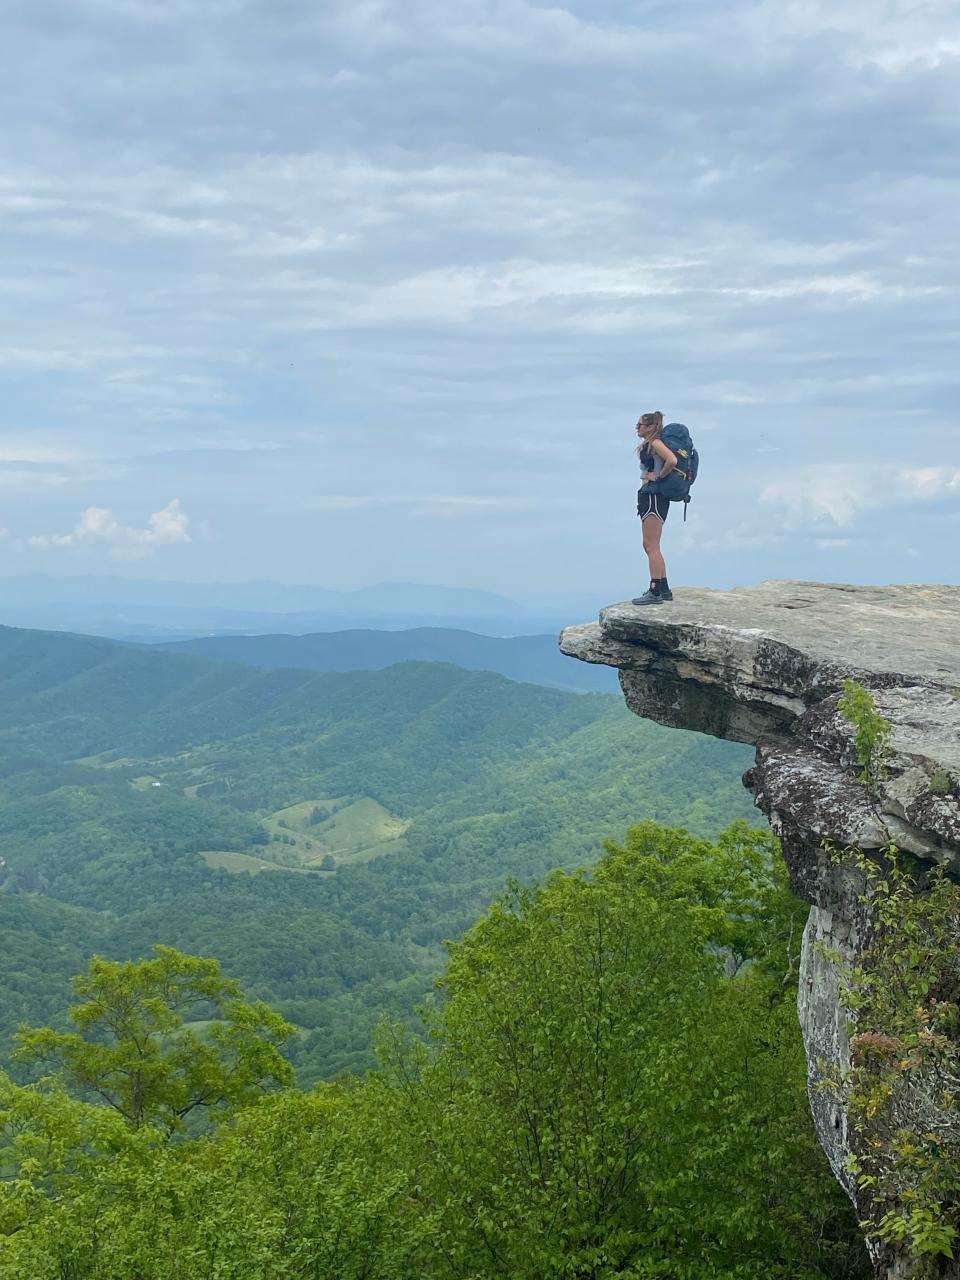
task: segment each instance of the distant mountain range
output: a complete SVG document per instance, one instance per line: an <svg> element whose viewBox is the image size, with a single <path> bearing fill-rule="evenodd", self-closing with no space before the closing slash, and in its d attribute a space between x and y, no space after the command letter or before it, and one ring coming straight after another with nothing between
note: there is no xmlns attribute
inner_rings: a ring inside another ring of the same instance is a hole
<svg viewBox="0 0 960 1280"><path fill-rule="evenodd" d="M465 630L445 628L417 628L398 631L350 630L302 635L276 634L253 636L213 636L160 645L165 650L263 668L301 668L326 672L341 672L382 669L403 661L447 662L466 669L496 672L511 679L567 689L615 692L619 685L612 669L575 662L560 654L555 635L529 635L504 638L481 635Z"/></svg>
<svg viewBox="0 0 960 1280"><path fill-rule="evenodd" d="M361 628L387 630L454 625L479 634L505 636L557 631L578 609L534 610L498 594L479 590L409 583L383 583L347 593L312 585L293 585L264 581L233 583L191 583L96 576L59 577L26 575L0 579L0 622L8 625L50 630L66 630L123 639L163 641L219 633L282 633L293 634Z"/></svg>
<svg viewBox="0 0 960 1280"><path fill-rule="evenodd" d="M96 599L132 606L192 608L291 613L318 611L332 614L374 611L395 613L436 612L449 616L523 614L523 606L503 596L482 590L411 583L382 583L351 591L339 591L312 584L288 584L265 580L220 583L121 578L107 575L64 577L34 574L0 579L0 601L27 605L65 601L81 603Z"/></svg>

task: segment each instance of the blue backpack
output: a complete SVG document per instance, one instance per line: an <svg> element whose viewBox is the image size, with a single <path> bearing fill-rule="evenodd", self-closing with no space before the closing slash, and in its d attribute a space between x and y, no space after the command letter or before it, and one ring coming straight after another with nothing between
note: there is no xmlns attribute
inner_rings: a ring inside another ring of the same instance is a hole
<svg viewBox="0 0 960 1280"><path fill-rule="evenodd" d="M684 522L686 519L687 509L690 499L690 490L698 475L699 463L699 456L687 427L680 423L669 423L664 426L661 438L663 442L677 457L677 466L665 479L654 482L649 486L653 491L661 493L671 501L684 502Z"/></svg>

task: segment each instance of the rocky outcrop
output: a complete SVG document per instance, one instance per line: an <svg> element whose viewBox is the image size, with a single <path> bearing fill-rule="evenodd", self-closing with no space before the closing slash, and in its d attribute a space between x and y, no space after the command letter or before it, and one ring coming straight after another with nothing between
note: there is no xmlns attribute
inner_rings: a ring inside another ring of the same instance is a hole
<svg viewBox="0 0 960 1280"><path fill-rule="evenodd" d="M561 651L582 660L616 667L627 704L638 715L670 725L756 745L756 763L743 780L781 838L795 891L812 904L803 949L799 1010L808 1057L812 1107L817 1130L837 1177L856 1201L856 1191L844 1170L851 1142L842 1108L818 1086L824 1065L848 1066L848 1014L840 1005L838 979L829 951L855 961L869 929L862 879L852 864L840 864L824 855L824 842L878 851L892 838L897 845L960 876L960 586L865 587L797 582L768 582L751 589L677 591L673 604L645 608L620 603L603 610L598 623L568 627L561 636ZM893 728L887 769L874 798L859 783L853 730L837 709L846 678L864 684ZM902 1260L876 1257L879 1276L909 1276ZM960 1270L950 1263L939 1275L960 1277Z"/></svg>

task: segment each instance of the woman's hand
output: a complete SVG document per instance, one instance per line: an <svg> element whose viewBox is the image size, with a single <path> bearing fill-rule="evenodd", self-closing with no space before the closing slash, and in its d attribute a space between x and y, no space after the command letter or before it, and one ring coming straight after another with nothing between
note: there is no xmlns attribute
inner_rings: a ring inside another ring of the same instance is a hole
<svg viewBox="0 0 960 1280"><path fill-rule="evenodd" d="M678 459L676 455L665 445L662 440L658 439L652 442L651 447L652 451L662 460L662 465L658 479L663 480L678 466Z"/></svg>
<svg viewBox="0 0 960 1280"><path fill-rule="evenodd" d="M656 480L656 474L652 471L648 471L643 474L643 478L644 482L652 482Z"/></svg>

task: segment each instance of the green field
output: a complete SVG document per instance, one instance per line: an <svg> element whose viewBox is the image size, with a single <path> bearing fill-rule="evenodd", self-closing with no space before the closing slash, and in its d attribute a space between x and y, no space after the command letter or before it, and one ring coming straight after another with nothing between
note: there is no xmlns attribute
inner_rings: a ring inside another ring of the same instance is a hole
<svg viewBox="0 0 960 1280"><path fill-rule="evenodd" d="M331 855L339 866L362 862L400 851L403 847L403 837L410 823L391 814L380 803L368 796L303 801L279 810L262 820L265 829L277 838L287 837L293 840L298 859L303 866L314 866ZM327 818L314 819L324 813L330 814Z"/></svg>
<svg viewBox="0 0 960 1280"><path fill-rule="evenodd" d="M198 855L210 869L221 869L230 873L255 875L265 871L303 871L303 869L283 865L254 855L229 851L203 851ZM320 871L319 874L329 874Z"/></svg>
<svg viewBox="0 0 960 1280"><path fill-rule="evenodd" d="M362 863L401 852L405 847L404 837L411 821L398 818L370 796L328 798L300 801L273 812L256 815L270 840L259 852L220 850L202 850L199 855L208 867L238 874L257 874L263 871L310 871L325 875L330 874L338 867ZM183 788L186 799L198 800L198 785ZM143 790L152 783L138 779L132 784ZM321 866L330 857L334 865Z"/></svg>

